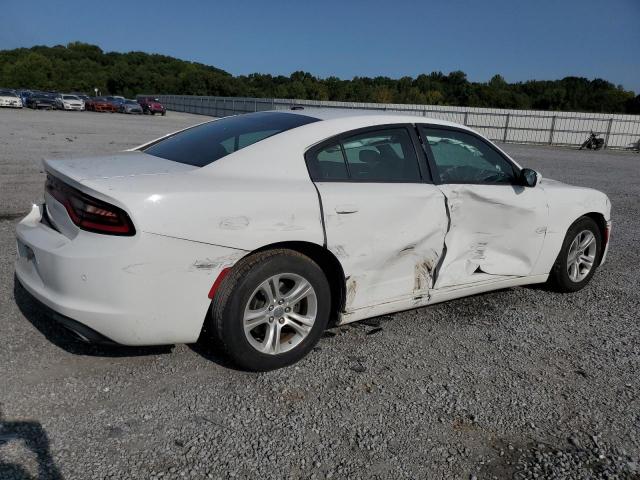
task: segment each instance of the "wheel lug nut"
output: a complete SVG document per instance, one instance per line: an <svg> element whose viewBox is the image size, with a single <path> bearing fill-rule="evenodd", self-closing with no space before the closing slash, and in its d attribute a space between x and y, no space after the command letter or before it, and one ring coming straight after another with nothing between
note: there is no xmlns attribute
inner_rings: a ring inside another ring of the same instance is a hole
<svg viewBox="0 0 640 480"><path fill-rule="evenodd" d="M278 304L283 304L284 302L284 300L280 299L278 302Z"/></svg>
<svg viewBox="0 0 640 480"><path fill-rule="evenodd" d="M271 311L274 309L273 305L272 305L268 307L268 310Z"/></svg>
<svg viewBox="0 0 640 480"><path fill-rule="evenodd" d="M282 317L280 318L279 319L279 323L282 324L284 323L284 318Z"/></svg>
<svg viewBox="0 0 640 480"><path fill-rule="evenodd" d="M270 318L269 316L269 321L271 324L274 320L274 317L272 316Z"/></svg>
<svg viewBox="0 0 640 480"><path fill-rule="evenodd" d="M290 312L291 310L291 308L290 307L286 307L285 310L285 312Z"/></svg>

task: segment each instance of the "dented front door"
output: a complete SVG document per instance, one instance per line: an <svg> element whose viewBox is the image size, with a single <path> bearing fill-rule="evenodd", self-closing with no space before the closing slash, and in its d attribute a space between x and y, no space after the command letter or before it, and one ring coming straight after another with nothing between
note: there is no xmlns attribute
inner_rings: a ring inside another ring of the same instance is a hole
<svg viewBox="0 0 640 480"><path fill-rule="evenodd" d="M543 246L548 218L548 209L544 191L540 188L523 187L518 177L519 169L514 163L487 141L471 132L449 127L419 125L419 130L438 186L445 196L449 217L449 224L445 239L445 253L436 273L435 289L491 280L493 276L525 276L531 274Z"/></svg>
<svg viewBox="0 0 640 480"><path fill-rule="evenodd" d="M488 185L444 184L439 186L446 198L450 219L449 228L445 238L446 250L443 261L439 268L435 288L466 284L478 281L491 280L485 274L500 276L525 276L531 274L542 248L546 232L547 216L547 208L543 190L539 188L529 188L507 185Z"/></svg>

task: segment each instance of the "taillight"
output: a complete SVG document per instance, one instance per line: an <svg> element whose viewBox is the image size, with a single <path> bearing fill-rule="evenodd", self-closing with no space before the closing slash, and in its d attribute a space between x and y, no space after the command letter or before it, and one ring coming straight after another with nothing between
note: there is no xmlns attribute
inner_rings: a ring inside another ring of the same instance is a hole
<svg viewBox="0 0 640 480"><path fill-rule="evenodd" d="M62 182L51 175L47 175L45 188L48 193L65 207L69 216L75 225L84 230L104 234L127 236L135 235L135 229L127 213L115 206L92 197Z"/></svg>

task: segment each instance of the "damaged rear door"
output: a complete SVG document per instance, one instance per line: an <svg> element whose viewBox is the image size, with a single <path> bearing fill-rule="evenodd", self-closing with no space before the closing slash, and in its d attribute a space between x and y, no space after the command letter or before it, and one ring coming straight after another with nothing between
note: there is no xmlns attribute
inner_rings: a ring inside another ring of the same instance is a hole
<svg viewBox="0 0 640 480"><path fill-rule="evenodd" d="M432 285L432 273L441 256L448 222L443 194L431 181L422 149L413 126L396 124L356 130L327 140L306 153L307 164L321 199L327 246L341 262L347 281L346 311L351 311L392 301L426 297Z"/></svg>
<svg viewBox="0 0 640 480"><path fill-rule="evenodd" d="M548 209L544 191L540 188L523 187L519 179L519 168L482 138L460 129L438 126L419 125L419 129L436 182L446 198L450 221L445 240L445 253L437 271L437 277L434 288L440 288L492 280L497 276L525 276L531 274L542 248L547 228Z"/></svg>

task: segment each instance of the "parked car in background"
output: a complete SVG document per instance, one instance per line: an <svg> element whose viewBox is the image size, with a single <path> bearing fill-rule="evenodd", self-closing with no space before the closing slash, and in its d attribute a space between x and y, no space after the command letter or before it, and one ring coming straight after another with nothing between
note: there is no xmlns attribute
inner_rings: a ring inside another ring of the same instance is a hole
<svg viewBox="0 0 640 480"><path fill-rule="evenodd" d="M166 114L166 110L164 106L160 103L158 99L154 97L139 97L137 100L141 106L144 114L152 114L159 113L164 116Z"/></svg>
<svg viewBox="0 0 640 480"><path fill-rule="evenodd" d="M32 92L32 94L28 97L26 106L33 109L47 109L51 110L57 108L57 105L55 95L50 93L44 92Z"/></svg>
<svg viewBox="0 0 640 480"><path fill-rule="evenodd" d="M121 104L125 101L124 97L116 96L105 96L104 98L114 106L115 110L115 111L119 111L119 108Z"/></svg>
<svg viewBox="0 0 640 480"><path fill-rule="evenodd" d="M238 365L251 370L268 370L294 363L314 347L330 320L338 325L498 289L547 282L558 292L575 292L585 287L606 258L611 228L611 203L603 192L543 178L533 169L523 168L489 140L467 127L447 121L414 116L333 111L262 112L233 116L200 124L124 152L94 157L46 160L45 204L33 206L32 212L17 225L17 278L28 291L59 314L58 320L86 340L115 342L126 345L190 343L211 334Z"/></svg>
<svg viewBox="0 0 640 480"><path fill-rule="evenodd" d="M85 103L85 108L90 111L101 112L110 112L112 113L118 111L115 105L104 97L94 97Z"/></svg>
<svg viewBox="0 0 640 480"><path fill-rule="evenodd" d="M7 89L0 89L0 107L4 107L21 108L23 107L22 100L15 91Z"/></svg>
<svg viewBox="0 0 640 480"><path fill-rule="evenodd" d="M142 108L139 103L135 100L126 99L126 100L118 105L118 110L120 113L135 114L142 114L143 112Z"/></svg>
<svg viewBox="0 0 640 480"><path fill-rule="evenodd" d="M91 98L91 97L83 93L79 92L71 92L68 94L76 96L85 102Z"/></svg>
<svg viewBox="0 0 640 480"><path fill-rule="evenodd" d="M58 108L64 110L69 110L84 111L86 107L85 106L85 102L77 96L70 94L61 94L57 99Z"/></svg>
<svg viewBox="0 0 640 480"><path fill-rule="evenodd" d="M22 89L17 91L18 96L21 98L22 104L24 106L26 106L28 97L32 94L31 90Z"/></svg>

